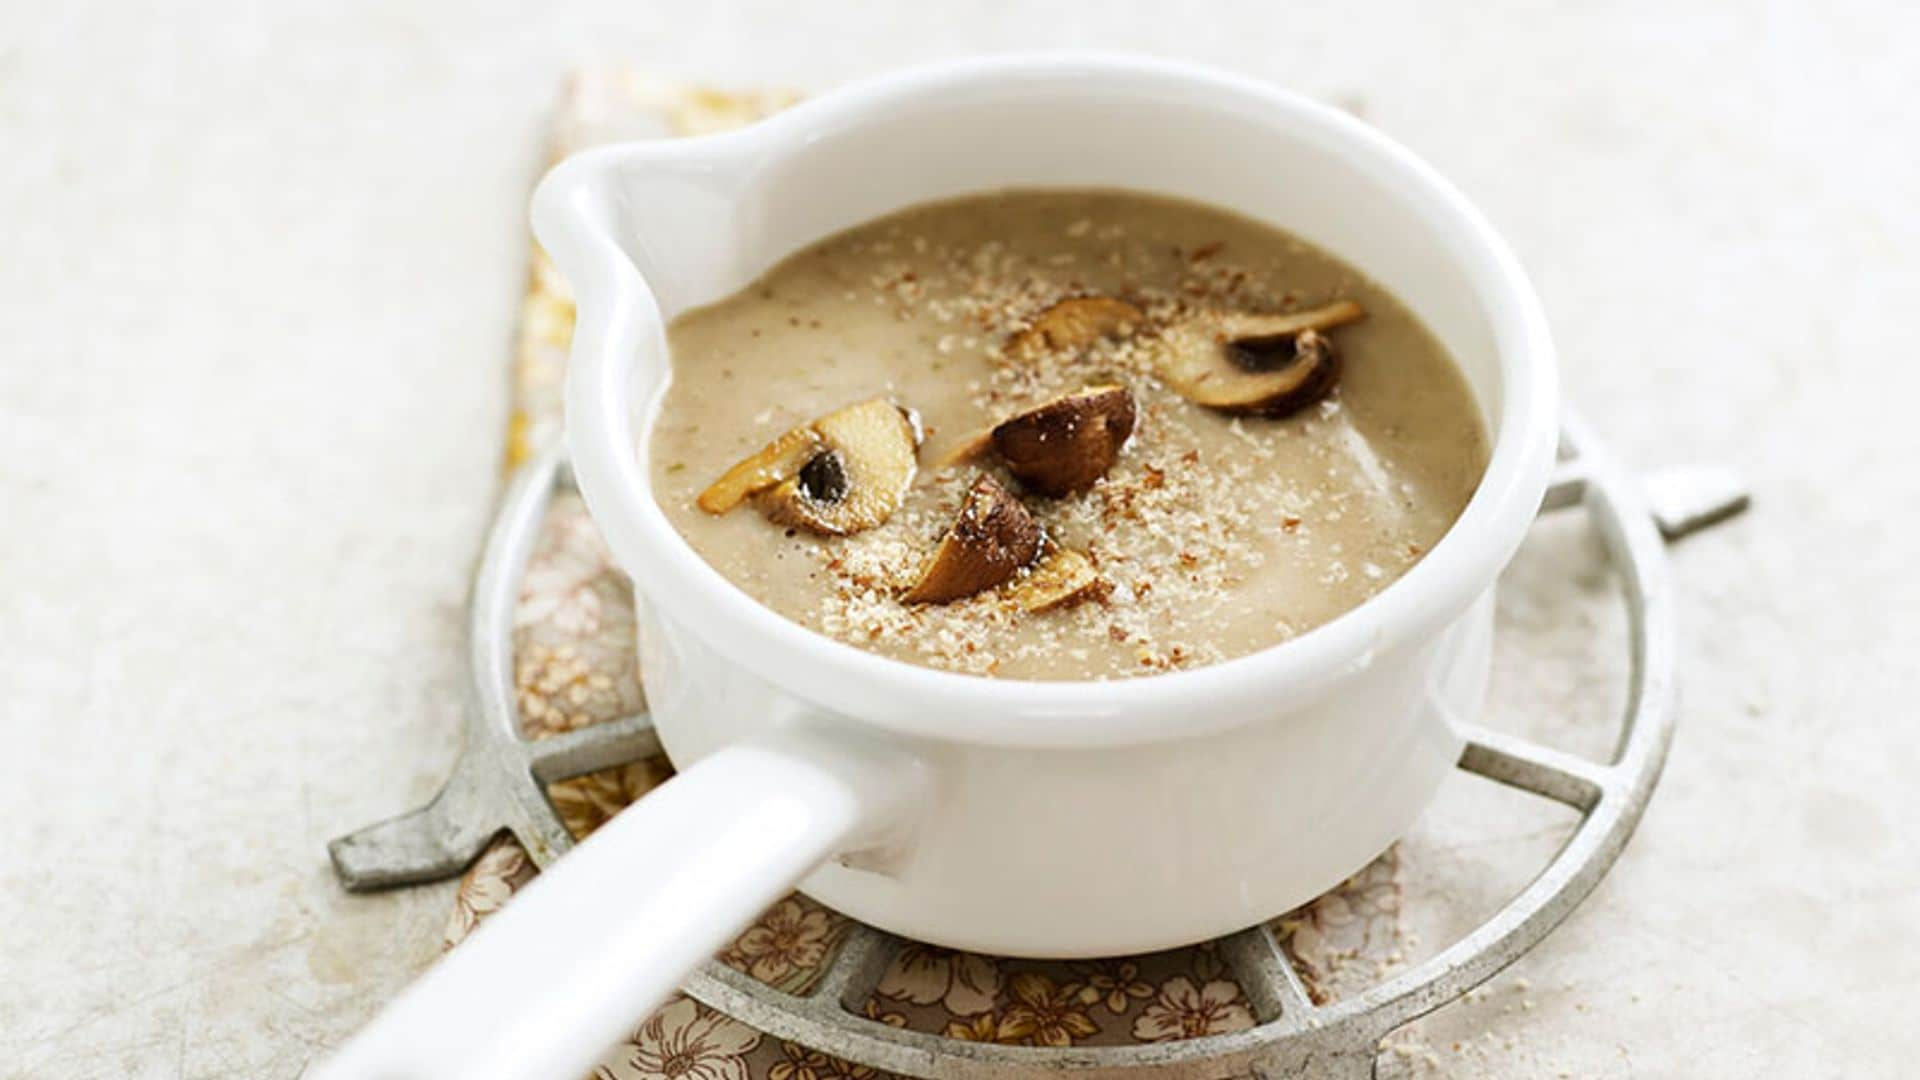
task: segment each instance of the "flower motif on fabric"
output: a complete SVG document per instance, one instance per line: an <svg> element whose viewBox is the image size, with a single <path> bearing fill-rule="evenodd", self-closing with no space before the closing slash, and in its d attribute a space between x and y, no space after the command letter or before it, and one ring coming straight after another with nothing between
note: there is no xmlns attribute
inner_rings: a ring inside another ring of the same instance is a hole
<svg viewBox="0 0 1920 1080"><path fill-rule="evenodd" d="M443 934L443 947L451 948L467 937L483 919L499 909L525 881L533 876L534 870L523 849L512 839L502 839L488 848L461 879L456 891L454 906Z"/></svg>
<svg viewBox="0 0 1920 1080"><path fill-rule="evenodd" d="M850 1063L836 1057L789 1042L781 1042L782 1058L771 1065L766 1072L766 1080L874 1080L888 1075L866 1066Z"/></svg>
<svg viewBox="0 0 1920 1080"><path fill-rule="evenodd" d="M999 1031L1001 1041L1012 1040L1044 1046L1067 1046L1098 1033L1099 1029L1081 1008L1078 999L1079 987L1072 984L1061 986L1045 975L1035 972L1021 972L1010 978L1009 987L1013 1002L1001 1013Z"/></svg>
<svg viewBox="0 0 1920 1080"><path fill-rule="evenodd" d="M1001 990L1002 977L995 960L978 955L913 943L901 949L875 990L881 996L922 1005L940 1004L955 1016L973 1016L991 1009Z"/></svg>
<svg viewBox="0 0 1920 1080"><path fill-rule="evenodd" d="M1021 1045L1065 1047L1099 1034L1099 1028L1079 1005L1080 984L1060 984L1039 972L1020 972L1007 980L1011 1001L1003 1010L950 1021L944 1030L947 1037L969 1041Z"/></svg>
<svg viewBox="0 0 1920 1080"><path fill-rule="evenodd" d="M990 1011L970 1018L951 1020L944 1030L945 1037L967 1041L989 1043L1016 1043L1018 1039L1002 1037L999 1016Z"/></svg>
<svg viewBox="0 0 1920 1080"><path fill-rule="evenodd" d="M1176 976L1163 985L1155 999L1145 1008L1133 1025L1133 1034L1136 1039L1155 1042L1188 1039L1251 1028L1255 1021L1238 985L1225 979L1208 980L1199 986L1186 976Z"/></svg>
<svg viewBox="0 0 1920 1080"><path fill-rule="evenodd" d="M1337 887L1272 923L1275 935L1293 959L1314 1002L1322 1004L1376 983L1404 960L1404 932L1400 917L1403 890L1400 878L1400 856L1398 844Z"/></svg>
<svg viewBox="0 0 1920 1080"><path fill-rule="evenodd" d="M1133 1000L1145 1000L1154 997L1154 987L1140 978L1139 965L1132 961L1109 961L1081 966L1084 981L1078 989L1077 1000L1084 1005L1103 1003L1108 1011L1115 1015L1123 1014L1130 1008Z"/></svg>
<svg viewBox="0 0 1920 1080"><path fill-rule="evenodd" d="M616 813L668 779L674 771L663 755L548 785L548 797L562 821L576 840L583 839Z"/></svg>
<svg viewBox="0 0 1920 1080"><path fill-rule="evenodd" d="M626 1043L612 1050L595 1071L595 1080L750 1080L747 1056L761 1043L762 1035L753 1029L684 997L677 997L639 1025Z"/></svg>
<svg viewBox="0 0 1920 1080"><path fill-rule="evenodd" d="M773 906L735 940L721 955L721 961L767 984L780 984L796 974L810 975L820 967L828 954L838 930L834 916L824 909L795 897L789 897Z"/></svg>
<svg viewBox="0 0 1920 1080"><path fill-rule="evenodd" d="M867 1019L896 1028L906 1028L908 1024L907 1018L901 1013L884 1010L877 999L870 997L863 1008L863 1014Z"/></svg>

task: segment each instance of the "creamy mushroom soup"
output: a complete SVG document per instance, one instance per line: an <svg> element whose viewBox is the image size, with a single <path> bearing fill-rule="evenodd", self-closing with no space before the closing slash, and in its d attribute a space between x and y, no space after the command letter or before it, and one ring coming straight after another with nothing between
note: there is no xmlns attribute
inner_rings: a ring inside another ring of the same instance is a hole
<svg viewBox="0 0 1920 1080"><path fill-rule="evenodd" d="M934 668L1019 679L1099 679L1165 672L1234 658L1289 640L1387 588L1441 538L1468 502L1489 454L1478 404L1444 348L1410 311L1350 265L1286 233L1214 208L1147 195L1104 191L1011 191L915 207L824 240L783 261L738 295L678 317L668 330L674 373L651 444L654 497L695 550L729 580L781 616L859 648Z"/></svg>

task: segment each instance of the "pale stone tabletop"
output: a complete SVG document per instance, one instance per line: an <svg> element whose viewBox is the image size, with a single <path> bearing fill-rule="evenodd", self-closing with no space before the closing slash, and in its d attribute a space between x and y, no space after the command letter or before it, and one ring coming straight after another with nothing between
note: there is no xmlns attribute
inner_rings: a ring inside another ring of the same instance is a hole
<svg viewBox="0 0 1920 1080"><path fill-rule="evenodd" d="M1562 346L1568 399L1633 462L1723 461L1746 469L1758 499L1752 515L1675 548L1687 661L1681 736L1643 829L1591 903L1487 990L1406 1032L1388 1052L1392 1072L1454 1076L1896 1076L1920 1056L1920 818L1915 529L1920 527L1920 373L1920 153L1913 130L1915 16L1899 6L1700 5L1582 13L1431 5L1225 4L1175 18L1167 5L887 7L577 3L553 11L439 3L288 9L239 4L170 17L62 4L0 12L0 665L1 801L12 856L0 880L0 1077L294 1077L438 952L453 885L350 898L330 878L325 839L426 797L456 748L462 593L492 497L507 395L504 357L523 279L525 202L555 84L576 62L619 59L711 83L819 88L901 63L983 50L1068 45L1151 49L1267 76L1351 108L1435 161L1490 212L1538 280ZM1523 557L1505 599L1498 721L1582 748L1612 675L1601 585L1577 531L1547 530ZM1405 900L1443 913L1414 947L1507 896L1492 850L1419 844ZM1500 848L1552 842L1552 821L1498 837Z"/></svg>

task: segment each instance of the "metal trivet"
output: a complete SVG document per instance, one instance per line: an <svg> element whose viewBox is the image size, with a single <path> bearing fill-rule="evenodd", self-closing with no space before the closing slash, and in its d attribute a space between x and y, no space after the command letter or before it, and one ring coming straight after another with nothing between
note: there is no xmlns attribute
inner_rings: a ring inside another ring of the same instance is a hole
<svg viewBox="0 0 1920 1080"><path fill-rule="evenodd" d="M1674 727L1676 643L1662 537L1677 538L1733 515L1748 503L1737 478L1723 470L1694 468L1660 472L1641 485L1612 462L1584 428L1568 422L1542 512L1585 507L1622 579L1630 629L1631 666L1621 734L1611 763L1598 763L1503 733L1470 726L1460 769L1572 807L1582 819L1554 858L1522 892L1466 937L1420 964L1355 996L1318 1006L1265 923L1215 943L1242 987L1258 1021L1252 1029L1170 1043L1068 1048L1001 1046L894 1028L860 1014L902 940L855 922L823 977L805 994L784 993L712 960L692 975L683 987L690 996L764 1032L871 1067L914 1076L981 1080L1062 1070L1089 1077L1188 1078L1312 1076L1351 1080L1372 1076L1379 1042L1392 1030L1466 993L1538 943L1588 894L1610 867L1636 825L1659 777ZM572 475L556 446L521 466L506 492L476 576L468 614L471 682L465 747L445 788L426 807L335 840L328 848L344 886L357 891L442 879L460 873L502 829L511 832L543 868L573 843L543 791L545 784L655 755L660 746L644 714L533 741L520 737L512 675L512 617L522 575L554 491L572 486Z"/></svg>

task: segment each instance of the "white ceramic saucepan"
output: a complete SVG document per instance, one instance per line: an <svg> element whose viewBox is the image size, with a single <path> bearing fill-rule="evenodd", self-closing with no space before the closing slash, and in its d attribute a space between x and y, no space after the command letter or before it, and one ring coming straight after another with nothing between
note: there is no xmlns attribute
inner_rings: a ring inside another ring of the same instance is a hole
<svg viewBox="0 0 1920 1080"><path fill-rule="evenodd" d="M559 165L536 194L535 227L579 297L567 406L572 462L591 512L640 593L642 660L652 718L680 774L566 856L422 979L326 1068L331 1077L571 1078L767 904L795 886L838 910L909 938L995 953L1059 957L1128 954L1206 940L1272 917L1336 884L1400 836L1452 769L1462 744L1451 723L1477 709L1487 674L1492 585L1536 513L1553 456L1556 422L1553 352L1536 299L1509 251L1461 194L1408 152L1346 115L1256 81L1147 60L1058 55L984 60L918 70L831 93L736 134L597 149ZM1139 189L1215 204L1285 228L1353 262L1417 311L1463 366L1494 438L1489 468L1461 519L1412 571L1364 605L1290 642L1226 664L1132 680L1064 684L997 680L925 670L836 643L762 608L695 555L652 499L647 436L672 372L663 327L677 312L724 297L806 243L912 204L985 190L1034 186Z"/></svg>

